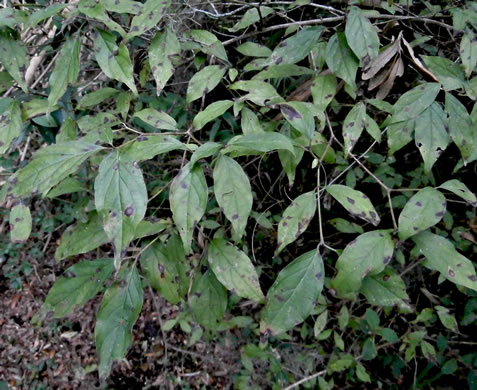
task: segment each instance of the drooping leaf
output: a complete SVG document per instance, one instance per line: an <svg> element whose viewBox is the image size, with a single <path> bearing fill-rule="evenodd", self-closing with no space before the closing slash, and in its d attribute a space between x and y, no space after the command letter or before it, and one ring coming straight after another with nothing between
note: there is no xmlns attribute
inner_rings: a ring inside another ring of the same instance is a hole
<svg viewBox="0 0 477 390"><path fill-rule="evenodd" d="M27 68L28 60L26 50L24 46L20 44L20 41L13 38L8 32L0 31L0 62L13 79L15 80L25 93L28 91L24 78L24 74Z"/></svg>
<svg viewBox="0 0 477 390"><path fill-rule="evenodd" d="M477 207L477 198L475 194L471 191L469 189L465 184L460 181L456 179L451 179L442 184L438 187L449 191L453 193L466 201L474 207Z"/></svg>
<svg viewBox="0 0 477 390"><path fill-rule="evenodd" d="M94 91L87 94L82 97L75 108L80 109L95 106L101 103L110 97L115 95L119 93L120 91L114 88L106 87Z"/></svg>
<svg viewBox="0 0 477 390"><path fill-rule="evenodd" d="M423 264L428 268L439 271L442 276L448 280L454 283L477 291L477 279L475 267L471 261L456 251L453 244L447 239L441 236L428 232L423 232L413 238L419 251L425 256L428 261Z"/></svg>
<svg viewBox="0 0 477 390"><path fill-rule="evenodd" d="M324 278L324 270L323 261L318 251L314 250L300 256L285 267L280 272L272 286L269 290L266 297L266 304L261 313L260 332L275 335L288 331L305 320L311 313L323 288Z"/></svg>
<svg viewBox="0 0 477 390"><path fill-rule="evenodd" d="M241 154L266 153L275 150L287 150L294 156L294 148L293 144L289 138L282 134L274 132L267 132L263 133L259 133L233 137L227 144L222 153L237 153Z"/></svg>
<svg viewBox="0 0 477 390"><path fill-rule="evenodd" d="M332 283L332 287L337 291L338 295L344 298L348 298L353 297L355 293L359 291L363 279L368 276L376 275L382 272L391 259L394 251L394 244L388 230L378 230L362 234L347 245L337 261L336 266L338 273Z"/></svg>
<svg viewBox="0 0 477 390"><path fill-rule="evenodd" d="M347 42L349 46L360 60L363 65L366 66L377 57L379 50L379 38L376 30L371 23L365 16L359 7L351 7L347 17L345 31Z"/></svg>
<svg viewBox="0 0 477 390"><path fill-rule="evenodd" d="M435 99L440 89L440 85L436 83L426 83L413 88L402 95L393 106L393 110L394 114L391 118L389 125L394 123L406 121L415 118L435 101Z"/></svg>
<svg viewBox="0 0 477 390"><path fill-rule="evenodd" d="M277 243L278 247L275 252L275 256L279 253L289 244L295 241L307 228L316 211L316 204L317 200L315 191L310 191L299 196L286 208L278 225L278 230Z"/></svg>
<svg viewBox="0 0 477 390"><path fill-rule="evenodd" d="M118 281L114 282L112 286L105 291L104 296L96 316L95 335L96 348L99 356L100 361L98 370L100 378L104 378L108 377L114 360L119 360L124 358L132 340L132 329L138 317L143 305L143 291L140 277L135 266L128 268L123 268Z"/></svg>
<svg viewBox="0 0 477 390"><path fill-rule="evenodd" d="M121 43L119 47L116 44L116 36L112 33L98 29L96 39L94 40L95 50L95 58L103 72L110 78L120 81L127 85L136 96L137 94L137 90L134 82L133 71L133 67L129 56L129 52L124 43Z"/></svg>
<svg viewBox="0 0 477 390"><path fill-rule="evenodd" d="M63 46L57 59L53 71L51 72L49 80L50 92L48 96L48 102L50 110L59 100L64 94L69 84L74 84L77 80L80 68L80 54L81 42L79 38L73 38L69 37Z"/></svg>
<svg viewBox="0 0 477 390"><path fill-rule="evenodd" d="M16 184L12 192L17 196L28 196L33 193L38 192L45 196L51 188L76 171L81 164L94 154L103 149L101 146L82 141L83 140L76 140L48 146L39 150L31 161L15 175Z"/></svg>
<svg viewBox="0 0 477 390"><path fill-rule="evenodd" d="M221 100L212 103L206 107L203 111L199 112L193 119L193 125L196 130L200 130L209 122L215 119L220 116L232 106L233 106L234 102L230 100Z"/></svg>
<svg viewBox="0 0 477 390"><path fill-rule="evenodd" d="M226 29L231 32L236 32L243 29L248 27L253 24L257 23L257 22L271 14L274 10L272 8L264 6L260 6L259 9L254 7L247 10L239 21L232 27Z"/></svg>
<svg viewBox="0 0 477 390"><path fill-rule="evenodd" d="M465 82L465 76L463 71L461 67L456 63L447 58L436 56L422 56L424 63L443 85L444 90L449 91L457 89L462 87Z"/></svg>
<svg viewBox="0 0 477 390"><path fill-rule="evenodd" d="M399 217L399 236L402 241L436 224L442 219L446 209L446 200L443 194L439 191L431 187L426 187L415 194L406 204Z"/></svg>
<svg viewBox="0 0 477 390"><path fill-rule="evenodd" d="M341 204L348 212L354 216L365 220L371 223L375 226L379 225L380 219L368 197L361 192L344 185L330 185L326 187L327 192Z"/></svg>
<svg viewBox="0 0 477 390"><path fill-rule="evenodd" d="M140 111L134 113L134 117L141 119L143 121L149 125L158 129L167 130L177 130L177 122L170 115L163 111L158 111L152 108L147 108Z"/></svg>
<svg viewBox="0 0 477 390"><path fill-rule="evenodd" d="M166 153L173 150L188 150L184 144L172 136L162 135L146 135L144 136L140 136L133 142L124 147L121 153L130 157L132 160L137 161L149 160L156 156L156 155Z"/></svg>
<svg viewBox="0 0 477 390"><path fill-rule="evenodd" d="M162 31L158 32L152 41L148 51L149 57L149 64L154 78L156 82L156 95L160 95L167 82L173 74L174 68L171 58L180 54L180 44L174 32L167 27Z"/></svg>
<svg viewBox="0 0 477 390"><path fill-rule="evenodd" d="M189 305L196 321L207 329L214 330L217 328L219 322L223 319L227 305L227 291L210 270L201 275L195 277L193 285L188 300Z"/></svg>
<svg viewBox="0 0 477 390"><path fill-rule="evenodd" d="M32 228L32 219L29 207L21 203L14 205L10 211L9 217L10 231L10 238L11 242L15 243L22 242L26 241L30 235Z"/></svg>
<svg viewBox="0 0 477 390"><path fill-rule="evenodd" d="M103 159L99 167L99 171L94 183L95 205L97 211L103 215L103 227L109 239L113 241L113 247L115 255L115 265L119 269L119 261L121 256L121 252L125 249L134 236L135 228L144 217L148 198L145 184L141 169L137 165L129 156L114 151Z"/></svg>
<svg viewBox="0 0 477 390"><path fill-rule="evenodd" d="M358 66L358 61L349 47L346 41L346 36L342 33L336 33L329 39L326 50L326 62L331 72L345 81L351 88L356 89L355 79Z"/></svg>
<svg viewBox="0 0 477 390"><path fill-rule="evenodd" d="M0 155L4 154L9 148L12 141L19 136L23 127L23 121L22 121L20 105L18 101L13 100L8 106L6 110L1 113L0 118Z"/></svg>
<svg viewBox="0 0 477 390"><path fill-rule="evenodd" d="M102 219L100 215L93 213L87 222L69 226L64 232L61 237L60 244L57 248L55 254L55 259L58 261L62 260L68 257L88 252L108 242L108 237L103 228Z"/></svg>
<svg viewBox="0 0 477 390"><path fill-rule="evenodd" d="M403 310L409 312L411 308L408 295L406 291L406 286L402 278L392 269L392 268L387 267L384 271L376 275L368 276L363 279L361 287L359 291L365 296L369 304L386 307L396 306Z"/></svg>
<svg viewBox="0 0 477 390"><path fill-rule="evenodd" d="M167 13L167 11L171 4L171 0L147 0L143 5L141 10L132 20L130 28L126 38L128 40L134 37L141 35L148 30L153 28L158 25L163 16Z"/></svg>
<svg viewBox="0 0 477 390"><path fill-rule="evenodd" d="M425 172L429 172L440 155L447 147L449 143L449 136L446 129L447 127L447 118L439 103L434 102L416 118L415 133L415 141L424 161L424 168Z"/></svg>
<svg viewBox="0 0 477 390"><path fill-rule="evenodd" d="M216 161L213 173L214 185L214 192L218 203L227 219L231 222L234 230L234 239L237 241L241 239L244 233L252 207L253 199L252 192L249 180L242 168L236 161L229 157L223 155Z"/></svg>
<svg viewBox="0 0 477 390"><path fill-rule="evenodd" d="M208 189L204 174L200 166L189 163L182 168L172 182L169 194L170 207L173 214L173 219L178 229L183 242L186 254L190 254L193 231L195 226L200 220L204 214L206 209L208 197Z"/></svg>
<svg viewBox="0 0 477 390"><path fill-rule="evenodd" d="M242 90L248 92L248 93L240 98L242 100L249 100L257 105L264 106L268 104L272 104L284 102L283 98L281 97L272 85L266 82L257 80L241 80L243 81L238 81L229 86L230 89L235 90Z"/></svg>
<svg viewBox="0 0 477 390"><path fill-rule="evenodd" d="M288 122L293 127L310 140L313 136L315 129L315 125L313 113L306 102L296 102L292 101L280 105L280 109L283 115Z"/></svg>
<svg viewBox="0 0 477 390"><path fill-rule="evenodd" d="M210 65L205 67L201 70L193 75L189 82L187 91L187 95L186 99L187 103L189 103L195 100L200 98L204 95L211 91L219 84L223 77L227 69L218 65Z"/></svg>
<svg viewBox="0 0 477 390"><path fill-rule="evenodd" d="M460 44L460 56L463 66L464 64L465 76L469 77L473 71L477 63L477 43L475 40L475 35L469 32L463 34Z"/></svg>
<svg viewBox="0 0 477 390"><path fill-rule="evenodd" d="M217 278L227 289L241 297L249 299L258 302L263 302L264 296L260 287L257 273L250 259L246 254L230 243L220 238L215 238L209 243L208 254L208 262L213 272Z"/></svg>

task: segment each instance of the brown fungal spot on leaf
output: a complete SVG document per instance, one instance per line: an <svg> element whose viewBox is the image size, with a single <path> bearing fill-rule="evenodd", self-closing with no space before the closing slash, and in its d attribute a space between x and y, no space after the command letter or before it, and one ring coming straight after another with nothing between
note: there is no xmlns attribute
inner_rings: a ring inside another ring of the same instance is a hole
<svg viewBox="0 0 477 390"><path fill-rule="evenodd" d="M158 264L158 268L160 275L161 278L165 278L165 268L163 264Z"/></svg>
<svg viewBox="0 0 477 390"><path fill-rule="evenodd" d="M136 32L140 31L139 30L139 27L137 26L133 26L133 29L132 27L131 31Z"/></svg>
<svg viewBox="0 0 477 390"><path fill-rule="evenodd" d="M468 279L475 282L476 280L477 282L477 277L474 275L470 275L469 274Z"/></svg>
<svg viewBox="0 0 477 390"><path fill-rule="evenodd" d="M414 204L417 205L415 206L422 207L422 202L418 201Z"/></svg>
<svg viewBox="0 0 477 390"><path fill-rule="evenodd" d="M236 220L239 219L239 215L237 214L235 214L232 216L232 220Z"/></svg>
<svg viewBox="0 0 477 390"><path fill-rule="evenodd" d="M146 136L139 136L137 139L138 143L139 142L147 141L148 139L148 137Z"/></svg>
<svg viewBox="0 0 477 390"><path fill-rule="evenodd" d="M321 279L323 275L322 272L318 272L315 276L319 281Z"/></svg>
<svg viewBox="0 0 477 390"><path fill-rule="evenodd" d="M134 210L133 206L129 206L125 209L124 214L128 217L133 215L134 214Z"/></svg>
<svg viewBox="0 0 477 390"><path fill-rule="evenodd" d="M387 281L391 278L390 277L389 275L384 275L386 276L383 276L382 280L386 282Z"/></svg>
<svg viewBox="0 0 477 390"><path fill-rule="evenodd" d="M185 189L189 188L188 187L187 183L183 181L183 183L182 181L180 185L181 187L181 188Z"/></svg>
<svg viewBox="0 0 477 390"><path fill-rule="evenodd" d="M303 119L302 115L291 106L286 104L282 104L281 107L283 114L290 118L292 120L299 119Z"/></svg>
<svg viewBox="0 0 477 390"><path fill-rule="evenodd" d="M370 211L370 213L369 213L371 217L373 220L376 219L377 216L375 212L374 211Z"/></svg>
<svg viewBox="0 0 477 390"><path fill-rule="evenodd" d="M390 262L391 258L390 256L385 256L383 259L383 264L388 264Z"/></svg>
<svg viewBox="0 0 477 390"><path fill-rule="evenodd" d="M287 220L291 220L293 218L291 216L287 216L286 218Z"/></svg>
<svg viewBox="0 0 477 390"><path fill-rule="evenodd" d="M455 272L450 267L448 270L448 275L453 278L454 277L456 276Z"/></svg>
<svg viewBox="0 0 477 390"><path fill-rule="evenodd" d="M355 200L349 197L346 198L349 203L351 204L355 204Z"/></svg>
<svg viewBox="0 0 477 390"><path fill-rule="evenodd" d="M284 227L288 226L288 223L284 221L282 223L283 228Z"/></svg>
<svg viewBox="0 0 477 390"><path fill-rule="evenodd" d="M283 58L282 57L278 57L275 61L275 64L278 65L283 62Z"/></svg>
<svg viewBox="0 0 477 390"><path fill-rule="evenodd" d="M16 219L15 217L15 222L19 222L23 221L23 218L17 217Z"/></svg>
<svg viewBox="0 0 477 390"><path fill-rule="evenodd" d="M436 215L434 216L438 217L442 217L444 215L444 211L441 211L434 214Z"/></svg>
<svg viewBox="0 0 477 390"><path fill-rule="evenodd" d="M413 225L413 230L416 231L420 230L419 229L418 227L414 226Z"/></svg>
<svg viewBox="0 0 477 390"><path fill-rule="evenodd" d="M114 163L112 168L114 169L112 170L116 170L115 171L119 169L119 163L115 162L117 163Z"/></svg>
<svg viewBox="0 0 477 390"><path fill-rule="evenodd" d="M278 301L283 302L285 301L285 298L281 297L283 296L277 295L275 297Z"/></svg>

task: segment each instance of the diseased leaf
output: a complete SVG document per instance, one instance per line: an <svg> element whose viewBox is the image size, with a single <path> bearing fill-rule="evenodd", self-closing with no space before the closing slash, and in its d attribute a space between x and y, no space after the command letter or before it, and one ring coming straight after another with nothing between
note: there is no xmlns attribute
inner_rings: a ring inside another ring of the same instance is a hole
<svg viewBox="0 0 477 390"><path fill-rule="evenodd" d="M60 245L57 248L55 254L55 260L59 261L71 256L73 256L91 251L108 242L108 237L103 229L102 218L99 214L93 213L87 222L69 226L63 233L60 241Z"/></svg>
<svg viewBox="0 0 477 390"><path fill-rule="evenodd" d="M165 28L164 31L159 31L153 39L148 51L149 57L149 65L156 83L156 95L160 95L167 82L173 74L174 68L171 58L175 56L179 56L181 47L176 35L172 30Z"/></svg>
<svg viewBox="0 0 477 390"><path fill-rule="evenodd" d="M264 297L260 287L257 273L251 261L248 256L230 243L220 238L215 238L210 242L208 250L208 262L213 272L217 278L227 289L241 297L249 299L258 302L262 302Z"/></svg>
<svg viewBox="0 0 477 390"><path fill-rule="evenodd" d="M376 226L380 223L380 219L368 197L361 192L344 185L330 185L326 187L327 192L334 198L351 214L356 217L366 220Z"/></svg>
<svg viewBox="0 0 477 390"><path fill-rule="evenodd" d="M141 35L148 30L158 25L160 21L167 11L171 4L171 0L148 0L143 4L142 8L136 16L132 20L131 24L130 29L125 39L128 40L134 37Z"/></svg>
<svg viewBox="0 0 477 390"><path fill-rule="evenodd" d="M187 146L172 136L162 135L145 135L137 137L135 141L122 148L121 153L130 157L132 160L137 161L149 160L156 156L156 155L166 153L173 150L188 150Z"/></svg>
<svg viewBox="0 0 477 390"><path fill-rule="evenodd" d="M376 275L383 271L386 266L391 260L394 249L394 244L388 230L378 230L362 234L347 245L337 261L336 266L338 273L332 282L332 286L337 292L339 296L346 299L353 297L355 293L359 291L363 279L368 276Z"/></svg>
<svg viewBox="0 0 477 390"><path fill-rule="evenodd" d="M236 161L229 157L223 155L216 161L213 173L214 185L214 191L217 202L222 209L225 216L232 224L234 231L234 240L239 241L243 236L252 207L253 199L252 192L249 180L242 168Z"/></svg>
<svg viewBox="0 0 477 390"><path fill-rule="evenodd" d="M388 154L392 155L410 142L412 141L416 120L414 119L409 120L395 123L388 126L386 134L388 139L388 145L389 149Z"/></svg>
<svg viewBox="0 0 477 390"><path fill-rule="evenodd" d="M193 119L193 125L196 130L200 130L209 122L215 119L223 114L232 106L233 106L234 102L230 100L221 100L212 103L206 107L203 111L199 112Z"/></svg>
<svg viewBox="0 0 477 390"><path fill-rule="evenodd" d="M282 217L278 225L277 249L275 252L275 257L279 253L289 244L295 241L307 228L315 213L317 200L315 191L311 191L303 194L294 199L284 212Z"/></svg>
<svg viewBox="0 0 477 390"><path fill-rule="evenodd" d="M206 142L198 147L194 152L190 159L190 164L195 164L199 159L206 158L212 156L218 152L222 147L223 149L223 145L215 142Z"/></svg>
<svg viewBox="0 0 477 390"><path fill-rule="evenodd" d="M329 39L326 50L326 62L331 72L342 79L354 90L356 89L355 79L358 66L358 61L349 47L346 41L346 36L342 33L336 33Z"/></svg>
<svg viewBox="0 0 477 390"><path fill-rule="evenodd" d="M126 33L122 27L117 23L110 18L106 12L106 8L102 1L101 2L94 0L80 0L78 4L78 10L85 15L90 18L98 20L105 24L109 29L116 32L120 34L121 37L125 37Z"/></svg>
<svg viewBox="0 0 477 390"><path fill-rule="evenodd" d="M49 81L50 91L48 98L49 110L55 105L64 94L69 84L74 84L77 80L80 68L80 53L81 43L80 39L70 37L63 46L57 59L53 70L50 75Z"/></svg>
<svg viewBox="0 0 477 390"><path fill-rule="evenodd" d="M475 194L469 190L469 189L465 184L460 181L456 179L451 179L442 184L438 187L449 191L453 193L466 201L474 207L477 207L477 198Z"/></svg>
<svg viewBox="0 0 477 390"><path fill-rule="evenodd" d="M320 75L315 78L311 86L311 90L313 101L317 111L324 112L336 93L337 87L337 82L336 77L332 74L327 75Z"/></svg>
<svg viewBox="0 0 477 390"><path fill-rule="evenodd" d="M251 8L245 12L240 20L231 28L226 29L231 32L236 32L243 29L248 27L251 25L256 23L269 15L274 12L272 8L264 6L260 6L259 8Z"/></svg>
<svg viewBox="0 0 477 390"><path fill-rule="evenodd" d="M477 43L475 40L475 34L468 32L463 34L460 44L460 55L462 63L464 67L465 72L465 76L468 78L473 71L477 63Z"/></svg>
<svg viewBox="0 0 477 390"><path fill-rule="evenodd" d="M439 271L441 276L454 283L477 291L477 280L476 271L472 262L468 259L456 251L453 244L444 237L428 232L423 232L413 238L418 250L425 256L427 260L424 264L428 268Z"/></svg>
<svg viewBox="0 0 477 390"><path fill-rule="evenodd" d="M156 220L155 218L151 218L151 220L147 220L145 219L140 222L137 226L135 230L134 239L143 238L152 235L156 235L161 232L172 227L172 222L170 218Z"/></svg>
<svg viewBox="0 0 477 390"><path fill-rule="evenodd" d="M204 95L211 91L219 84L223 77L227 69L218 65L211 65L205 67L201 70L193 75L189 82L187 91L187 95L186 99L187 103L189 103L195 100L200 98Z"/></svg>
<svg viewBox="0 0 477 390"><path fill-rule="evenodd" d="M311 313L323 288L324 278L324 270L323 261L318 251L314 250L302 255L293 261L281 270L272 286L269 290L266 297L266 304L261 313L260 332L275 335L288 331L305 320Z"/></svg>
<svg viewBox="0 0 477 390"><path fill-rule="evenodd" d="M282 134L274 132L267 132L263 133L259 133L233 137L227 144L222 153L237 153L241 155L245 155L257 153L266 153L275 150L287 150L294 156L294 147L290 139L286 136Z"/></svg>
<svg viewBox="0 0 477 390"><path fill-rule="evenodd" d="M29 90L28 89L24 79L24 73L26 72L28 61L26 50L24 46L20 44L20 42L12 37L7 31L0 31L0 62L5 68L10 75L18 84L25 93Z"/></svg>
<svg viewBox="0 0 477 390"><path fill-rule="evenodd" d="M207 329L211 330L215 330L224 316L227 305L227 291L210 270L201 275L195 277L194 281L188 301L190 307L196 321Z"/></svg>
<svg viewBox="0 0 477 390"><path fill-rule="evenodd" d="M119 280L106 290L102 301L96 316L95 335L96 348L98 353L100 362L98 370L100 378L105 378L109 376L112 364L114 360L120 360L124 358L132 340L132 329L138 317L143 305L143 292L140 277L135 266L128 268L123 268L119 276Z"/></svg>
<svg viewBox="0 0 477 390"><path fill-rule="evenodd" d="M76 107L78 109L95 106L112 96L117 95L120 91L114 88L106 87L94 91L87 94L82 97L78 103Z"/></svg>
<svg viewBox="0 0 477 390"><path fill-rule="evenodd" d="M23 126L23 121L22 121L20 105L18 101L13 100L7 107L7 109L1 113L0 118L0 155L4 154L9 148L12 141L19 136L22 130Z"/></svg>
<svg viewBox="0 0 477 390"><path fill-rule="evenodd" d="M88 260L80 262L68 268L65 272L66 277L62 276L57 279L49 291L41 310L43 312L53 311L53 318L59 318L64 317L72 313L75 308L83 306L86 302L94 297L100 292L104 290L104 283L111 275L114 268L112 259L98 259L94 260Z"/></svg>
<svg viewBox="0 0 477 390"><path fill-rule="evenodd" d="M173 219L178 229L183 242L186 254L190 254L193 231L195 226L200 220L204 214L206 209L208 197L208 187L202 169L199 165L188 163L181 169L172 182L170 189L169 196L170 207L173 214Z"/></svg>
<svg viewBox="0 0 477 390"><path fill-rule="evenodd" d="M309 108L308 103L302 102L298 102L292 101L280 105L281 112L289 124L310 140L312 139L315 129L315 125L313 113L311 109Z"/></svg>
<svg viewBox="0 0 477 390"><path fill-rule="evenodd" d="M259 44L255 42L253 42L247 41L249 42L245 42L236 48L237 51L243 55L247 56L256 57L268 57L271 55L272 51L267 47Z"/></svg>
<svg viewBox="0 0 477 390"><path fill-rule="evenodd" d="M257 115L253 111L246 107L241 110L241 128L244 135L248 135L256 133L263 133L264 131Z"/></svg>
<svg viewBox="0 0 477 390"><path fill-rule="evenodd" d="M52 199L61 196L61 195L75 193L75 192L88 191L81 182L71 177L68 177L65 179L49 191L46 197Z"/></svg>
<svg viewBox="0 0 477 390"><path fill-rule="evenodd" d="M424 63L443 85L444 90L449 91L457 89L462 87L465 82L465 76L463 71L459 65L452 61L446 58L437 56L422 56Z"/></svg>
<svg viewBox="0 0 477 390"><path fill-rule="evenodd" d="M239 89L248 92L248 93L240 98L242 100L249 100L254 103L260 106L264 106L272 104L281 103L285 101L278 93L272 85L266 82L257 80L245 80L243 81L238 81L229 86L230 89L235 90Z"/></svg>
<svg viewBox="0 0 477 390"><path fill-rule="evenodd" d="M106 10L113 12L120 13L138 14L143 8L143 4L139 2L130 0L101 0L101 2L104 6Z"/></svg>
<svg viewBox="0 0 477 390"><path fill-rule="evenodd" d="M447 147L449 143L449 136L446 129L447 127L447 118L439 103L434 102L416 118L415 133L415 141L424 161L424 169L426 173L430 172L432 167L440 155Z"/></svg>
<svg viewBox="0 0 477 390"><path fill-rule="evenodd" d="M365 296L369 304L384 307L389 307L396 306L408 312L412 310L411 306L409 304L409 298L406 290L406 286L402 278L392 269L392 268L387 267L384 271L376 275L368 276L363 279L361 287L359 291Z"/></svg>
<svg viewBox="0 0 477 390"><path fill-rule="evenodd" d="M408 91L402 95L400 97L394 105L393 108L394 115L392 116L389 124L406 121L415 118L435 101L435 99L440 89L440 85L436 83L425 83Z"/></svg>
<svg viewBox="0 0 477 390"><path fill-rule="evenodd" d="M173 130L171 131L177 130L177 122L169 115L165 112L156 110L152 108L147 108L140 111L134 113L134 117L141 119L143 121L149 125L158 129L167 130Z"/></svg>
<svg viewBox="0 0 477 390"><path fill-rule="evenodd" d="M347 115L344 121L343 126L343 133L345 152L347 155L352 149L358 140L365 126L366 122L366 111L364 103L360 102L353 106L353 107Z"/></svg>
<svg viewBox="0 0 477 390"><path fill-rule="evenodd" d="M58 14L59 12L68 7L68 4L53 4L43 8L42 8L34 12L29 15L26 24L26 28L32 28L38 25L40 22Z"/></svg>
<svg viewBox="0 0 477 390"><path fill-rule="evenodd" d="M206 54L215 56L228 64L229 63L225 49L222 43L214 34L208 31L204 30L190 30L189 33L190 38L193 42L197 43L202 52Z"/></svg>
<svg viewBox="0 0 477 390"><path fill-rule="evenodd" d="M415 194L406 204L399 217L399 236L402 241L436 224L442 219L446 209L446 200L443 194L435 189L427 186Z"/></svg>
<svg viewBox="0 0 477 390"><path fill-rule="evenodd" d="M379 38L376 30L361 10L357 7L351 7L347 17L345 31L347 42L349 46L360 60L363 65L366 66L377 57L379 49Z"/></svg>
<svg viewBox="0 0 477 390"><path fill-rule="evenodd" d="M113 33L98 29L96 39L94 40L95 52L95 58L104 73L110 78L115 79L127 85L136 96L137 94L137 90L134 82L133 69L128 50L124 43L121 43L119 47L116 44L116 38Z"/></svg>
<svg viewBox="0 0 477 390"><path fill-rule="evenodd" d="M252 80L262 80L278 78L287 78L297 76L310 75L314 75L315 71L306 67L299 66L294 64L281 64L279 65L271 65L271 66L252 77Z"/></svg>
<svg viewBox="0 0 477 390"><path fill-rule="evenodd" d="M30 210L25 204L20 203L15 205L11 208L9 216L10 234L10 238L11 242L16 243L23 242L27 240L30 235L32 228L32 219L31 215Z"/></svg>

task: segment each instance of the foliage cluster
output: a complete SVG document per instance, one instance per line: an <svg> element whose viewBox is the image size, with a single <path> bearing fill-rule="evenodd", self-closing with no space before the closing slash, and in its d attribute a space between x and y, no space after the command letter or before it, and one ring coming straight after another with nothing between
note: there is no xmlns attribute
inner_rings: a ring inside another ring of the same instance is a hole
<svg viewBox="0 0 477 390"><path fill-rule="evenodd" d="M404 382L423 389L448 375L476 389L477 354L471 348L477 317L477 278L474 264L477 196L467 187L475 183L475 161L477 157L477 77L473 77L477 59L477 2L380 1L331 2L324 6L309 0L259 2L172 2L168 0L84 0L69 3L19 3L8 0L0 11L0 145L2 176L1 200L9 212L10 239L15 243L26 242L35 226L29 205L37 195L46 199L65 224L55 255L56 260L77 259L95 250L97 255L73 263L51 288L37 320L52 312L59 319L99 294L103 294L96 318L95 338L101 379L109 376L113 362L124 358L132 341L132 330L142 308L144 286L149 285L178 309L179 315L162 323L164 332L179 325L190 337L190 346L202 338L209 340L234 327L248 333L251 342L242 349L242 371L234 377L237 389L274 388L351 386L369 382L390 388ZM294 369L284 369L280 360L288 353L294 353ZM388 375L370 371L370 360ZM265 376L261 361L268 362Z"/></svg>

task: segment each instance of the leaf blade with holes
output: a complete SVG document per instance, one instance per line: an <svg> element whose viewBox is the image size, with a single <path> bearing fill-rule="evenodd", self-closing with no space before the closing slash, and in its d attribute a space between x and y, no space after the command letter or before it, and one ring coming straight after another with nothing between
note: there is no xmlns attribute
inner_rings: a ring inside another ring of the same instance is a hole
<svg viewBox="0 0 477 390"><path fill-rule="evenodd" d="M423 232L413 238L418 250L425 256L428 261L423 264L428 268L439 271L442 276L448 280L454 283L477 291L477 278L475 269L472 262L455 250L454 245L447 239L441 236L428 232Z"/></svg>
<svg viewBox="0 0 477 390"><path fill-rule="evenodd" d="M0 116L0 155L4 154L8 149L12 141L19 136L21 132L23 127L23 123L21 115L21 109L20 105L18 101L12 100L8 107Z"/></svg>
<svg viewBox="0 0 477 390"><path fill-rule="evenodd" d="M243 236L252 207L253 201L252 191L248 177L238 163L228 156L222 155L216 162L213 173L215 197L225 216L232 224L234 231L234 240L239 241Z"/></svg>
<svg viewBox="0 0 477 390"><path fill-rule="evenodd" d="M205 67L201 70L193 75L189 82L187 90L186 98L186 102L190 103L195 100L200 98L204 95L211 91L219 84L223 77L227 69L218 65L210 65Z"/></svg>
<svg viewBox="0 0 477 390"><path fill-rule="evenodd" d="M229 290L241 297L250 299L256 302L261 302L265 299L261 290L257 273L249 257L243 252L223 239L217 238L210 241L209 248L208 261L211 268L217 279Z"/></svg>
<svg viewBox="0 0 477 390"><path fill-rule="evenodd" d="M206 209L208 197L208 189L204 174L200 166L189 163L188 162L176 176L172 182L169 194L169 200L174 222L177 226L184 245L186 254L190 254L193 230L204 214Z"/></svg>
<svg viewBox="0 0 477 390"><path fill-rule="evenodd" d="M32 219L30 209L25 205L21 203L14 206L11 208L9 216L10 232L10 239L12 243L17 243L26 241L30 235L32 228Z"/></svg>
<svg viewBox="0 0 477 390"><path fill-rule="evenodd" d="M379 38L375 28L373 26L363 13L359 7L351 7L346 19L345 33L348 44L354 53L360 60L363 65L366 66L377 57L379 49Z"/></svg>
<svg viewBox="0 0 477 390"><path fill-rule="evenodd" d="M261 313L260 329L261 333L269 333L276 335L288 331L298 324L304 321L310 314L323 288L324 278L324 270L323 261L318 251L314 250L302 255L294 260L283 269L280 272L272 286L268 292L266 298L267 302Z"/></svg>
<svg viewBox="0 0 477 390"><path fill-rule="evenodd" d="M380 223L380 218L371 202L367 196L361 192L344 185L330 185L326 187L326 191L334 198L349 212L353 215L369 222L376 226Z"/></svg>
<svg viewBox="0 0 477 390"><path fill-rule="evenodd" d="M105 291L102 301L96 316L95 335L95 339L96 347L100 360L98 369L100 378L105 378L109 376L112 364L114 360L119 360L124 358L132 340L132 329L140 313L143 303L143 293L140 276L135 266L128 268L123 268L118 281Z"/></svg>
<svg viewBox="0 0 477 390"><path fill-rule="evenodd" d="M394 244L388 230L378 230L365 233L360 235L354 240L347 245L337 261L336 266L338 273L332 283L332 287L337 291L338 295L344 298L351 298L360 288L365 277L375 275L382 272L391 259L394 251Z"/></svg>
<svg viewBox="0 0 477 390"><path fill-rule="evenodd" d="M278 225L277 245L278 247L275 252L275 257L289 244L295 241L307 228L316 211L316 194L314 190L301 195L294 199L284 212L281 220Z"/></svg>
<svg viewBox="0 0 477 390"><path fill-rule="evenodd" d="M399 217L398 223L399 229L399 236L402 241L436 224L442 219L446 209L446 201L444 195L439 191L430 187L426 187L415 194L406 204Z"/></svg>

